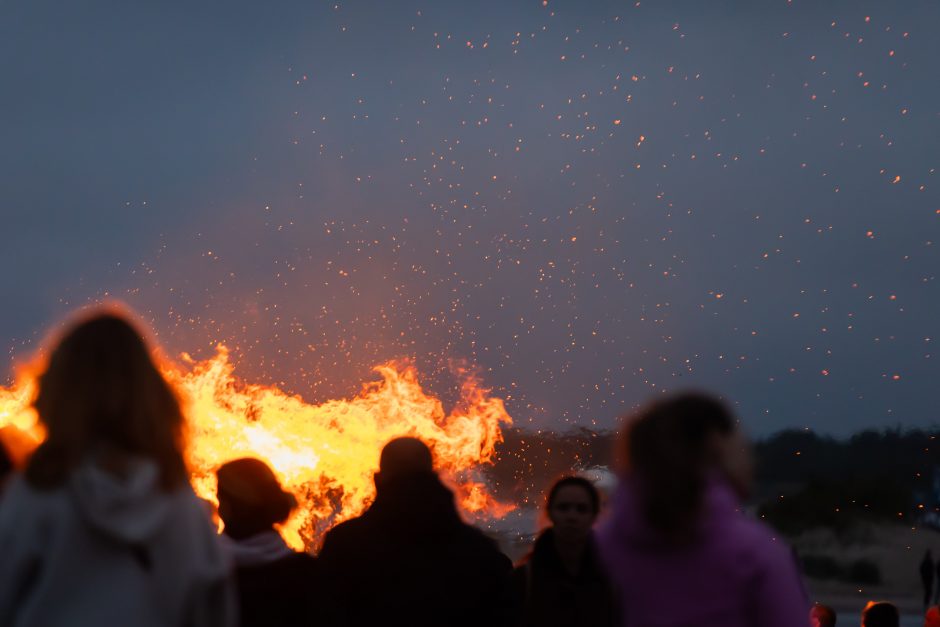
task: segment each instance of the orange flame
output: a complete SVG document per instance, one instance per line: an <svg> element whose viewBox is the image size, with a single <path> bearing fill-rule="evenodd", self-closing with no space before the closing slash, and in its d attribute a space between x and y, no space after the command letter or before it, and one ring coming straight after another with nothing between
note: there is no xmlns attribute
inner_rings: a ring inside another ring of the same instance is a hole
<svg viewBox="0 0 940 627"><path fill-rule="evenodd" d="M382 380L365 383L361 392L352 399L332 400L314 406L273 386L247 384L235 378L226 347L219 345L215 357L201 362L182 355L189 370L163 365L164 375L180 394L189 409L189 457L192 485L199 496L215 503L215 469L225 461L252 455L269 463L284 486L295 494L300 505L281 530L288 543L295 548L315 546L329 527L363 512L375 497L373 479L382 446L392 438L407 435L420 438L432 448L437 468L456 492L458 503L467 517L503 517L515 507L498 502L489 493L479 474L482 465L494 462L495 446L502 440L501 423L512 424L501 399L491 396L471 370L455 369L461 383L459 401L450 413L446 413L440 400L422 390L415 367L407 362L389 362L375 367ZM29 405L35 389L34 377L26 375L10 388L0 387L0 434L16 458L24 458L42 439L42 429Z"/></svg>

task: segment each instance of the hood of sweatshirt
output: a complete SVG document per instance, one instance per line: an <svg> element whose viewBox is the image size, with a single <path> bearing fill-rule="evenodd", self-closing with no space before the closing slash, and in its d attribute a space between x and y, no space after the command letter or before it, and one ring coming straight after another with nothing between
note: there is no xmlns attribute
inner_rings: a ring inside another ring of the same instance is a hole
<svg viewBox="0 0 940 627"><path fill-rule="evenodd" d="M248 567L266 564L280 560L294 553L276 530L270 529L243 539L234 539L224 533L219 536L221 543L231 556L237 567Z"/></svg>
<svg viewBox="0 0 940 627"><path fill-rule="evenodd" d="M172 494L162 489L159 483L159 470L156 464L148 459L131 459L123 476L118 476L103 469L90 460L86 461L75 470L69 481L68 490L80 513L89 525L115 540L130 544L141 543L153 536L165 522L170 511Z"/></svg>

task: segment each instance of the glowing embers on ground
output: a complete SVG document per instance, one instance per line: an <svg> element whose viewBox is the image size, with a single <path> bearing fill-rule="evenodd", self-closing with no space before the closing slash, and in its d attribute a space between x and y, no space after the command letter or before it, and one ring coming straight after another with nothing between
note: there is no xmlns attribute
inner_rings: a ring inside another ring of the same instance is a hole
<svg viewBox="0 0 940 627"><path fill-rule="evenodd" d="M313 405L272 386L251 385L235 378L226 348L219 346L215 358L196 362L184 355L186 369L165 365L164 375L179 391L189 410L189 457L194 488L200 496L215 503L215 469L227 460L248 456L262 458L274 468L283 484L296 494L300 506L282 530L288 542L296 548L315 545L326 529L365 510L374 496L373 473L377 470L380 448L392 438L404 435L418 436L432 447L436 464L447 482L455 489L461 509L467 517L502 517L514 508L494 500L481 477L481 466L493 461L496 444L502 440L501 423L512 423L501 399L493 397L469 369L456 369L461 392L453 410L447 413L439 399L422 390L415 367L407 363L389 362L374 368L381 380L366 383L356 397ZM21 456L43 438L29 404L34 384L32 378L24 377L12 388L0 387L0 422L5 442Z"/></svg>

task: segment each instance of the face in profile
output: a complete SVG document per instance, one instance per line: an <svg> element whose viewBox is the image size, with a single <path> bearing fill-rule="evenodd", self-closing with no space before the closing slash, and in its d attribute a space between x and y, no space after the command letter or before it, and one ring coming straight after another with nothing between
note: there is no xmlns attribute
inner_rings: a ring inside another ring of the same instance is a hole
<svg viewBox="0 0 940 627"><path fill-rule="evenodd" d="M548 515L556 534L562 539L579 540L586 538L589 534L596 517L590 496L584 488L576 485L566 485L559 489L549 508Z"/></svg>

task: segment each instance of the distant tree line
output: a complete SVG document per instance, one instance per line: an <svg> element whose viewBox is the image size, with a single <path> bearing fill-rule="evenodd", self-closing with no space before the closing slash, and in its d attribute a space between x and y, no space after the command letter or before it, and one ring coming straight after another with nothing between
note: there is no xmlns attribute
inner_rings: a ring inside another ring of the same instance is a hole
<svg viewBox="0 0 940 627"><path fill-rule="evenodd" d="M755 443L757 489L754 501L758 514L784 533L794 534L811 527L828 527L839 533L847 531L860 521L919 520L932 511L940 521L940 501L936 498L940 485L940 444L937 431L888 429L863 431L844 439L822 436L807 430L785 430ZM540 504L544 488L556 477L574 468L607 467L614 465L616 434L582 429L561 433L546 431L537 433L514 429L507 431L495 465L488 470L498 498L522 503Z"/></svg>
<svg viewBox="0 0 940 627"><path fill-rule="evenodd" d="M849 532L861 521L920 521L929 513L938 511L936 478L940 463L940 447L936 433L919 430L888 429L883 431L865 430L841 441L810 432L793 430L781 432L757 445L757 475L760 502L759 513L783 533L795 534L812 527L827 527L839 533Z"/></svg>

